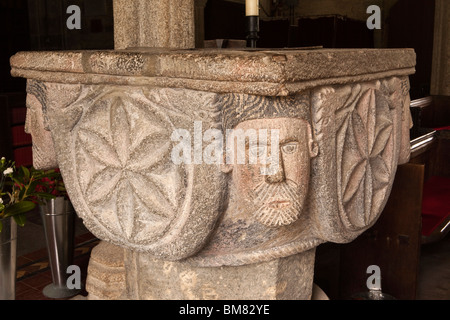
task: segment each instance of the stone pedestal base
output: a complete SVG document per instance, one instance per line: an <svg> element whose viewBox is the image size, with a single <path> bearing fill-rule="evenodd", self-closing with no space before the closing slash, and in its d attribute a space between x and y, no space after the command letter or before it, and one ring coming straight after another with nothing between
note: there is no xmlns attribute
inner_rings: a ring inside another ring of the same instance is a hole
<svg viewBox="0 0 450 320"><path fill-rule="evenodd" d="M125 261L127 272L127 291L129 298L139 300L161 299L168 300L288 300L310 300L312 295L315 249L303 253L266 262L234 267L194 267L182 262L171 262L156 260L147 255L125 251Z"/></svg>
<svg viewBox="0 0 450 320"><path fill-rule="evenodd" d="M88 300L113 300L126 299L125 290L126 289L125 284L124 249L103 241L92 250L88 270L88 275L86 281L86 289L89 293Z"/></svg>
<svg viewBox="0 0 450 320"><path fill-rule="evenodd" d="M220 267L214 268L194 267L182 262L172 262L156 260L147 255L125 250L116 246L103 242L92 251L86 284L89 300L113 300L120 299L143 300L289 300L310 300L313 295L313 277L315 253L315 249L289 257L255 264L236 267ZM326 299L325 295L320 291L319 299Z"/></svg>

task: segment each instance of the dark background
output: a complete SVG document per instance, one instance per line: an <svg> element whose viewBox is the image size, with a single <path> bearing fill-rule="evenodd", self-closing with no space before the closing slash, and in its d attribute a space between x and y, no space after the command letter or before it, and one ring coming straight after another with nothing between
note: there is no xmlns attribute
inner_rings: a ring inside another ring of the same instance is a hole
<svg viewBox="0 0 450 320"><path fill-rule="evenodd" d="M24 91L24 80L12 78L10 74L9 58L18 51L41 50L68 50L113 49L114 45L112 0L32 0L0 0L0 93ZM272 18L272 21L261 21L260 26L261 31L258 47L269 48L320 46L327 48L374 48L373 31L367 29L365 21L358 21L337 15L313 19L303 18L292 23L288 20ZM411 77L411 97L415 99L429 95L433 44L434 16L434 0L399 0L386 15L389 31L384 42L388 48L414 48L417 54L417 73ZM205 39L245 39L245 5L221 0L209 0L205 9ZM65 11L69 5L79 5L82 13L82 30L67 30L66 21L69 15Z"/></svg>

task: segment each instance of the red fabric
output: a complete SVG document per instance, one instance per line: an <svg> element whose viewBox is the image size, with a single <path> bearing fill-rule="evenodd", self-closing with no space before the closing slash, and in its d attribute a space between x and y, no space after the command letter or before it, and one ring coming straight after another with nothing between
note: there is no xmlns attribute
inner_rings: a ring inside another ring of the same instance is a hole
<svg viewBox="0 0 450 320"><path fill-rule="evenodd" d="M32 137L31 135L26 133L24 129L24 128L23 124L22 126L16 126L12 127L12 142L14 147L21 146L31 145L32 143Z"/></svg>
<svg viewBox="0 0 450 320"><path fill-rule="evenodd" d="M450 130L450 126L447 126L443 127L435 128L434 130L438 131L449 130Z"/></svg>
<svg viewBox="0 0 450 320"><path fill-rule="evenodd" d="M422 233L424 236L428 236L442 223L450 218L450 178L436 176L432 176L425 184L423 192L422 211Z"/></svg>
<svg viewBox="0 0 450 320"><path fill-rule="evenodd" d="M19 148L14 150L14 159L16 166L17 167L24 166L28 167L32 166L33 162L32 153L32 148L31 146L29 147Z"/></svg>
<svg viewBox="0 0 450 320"><path fill-rule="evenodd" d="M23 108L13 108L11 112L12 113L11 118L12 123L10 124L14 125L21 124L26 122L26 116L27 108L25 107Z"/></svg>

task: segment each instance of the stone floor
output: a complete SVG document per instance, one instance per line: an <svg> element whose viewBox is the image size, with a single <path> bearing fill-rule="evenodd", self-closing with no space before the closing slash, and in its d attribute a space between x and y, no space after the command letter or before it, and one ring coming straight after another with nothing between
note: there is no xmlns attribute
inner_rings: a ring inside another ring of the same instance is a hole
<svg viewBox="0 0 450 320"><path fill-rule="evenodd" d="M44 296L42 292L44 287L52 283L51 272L48 262L48 258L42 226L39 215L29 217L25 228L19 228L18 237L17 281L16 294L16 300L53 300ZM438 242L422 246L420 269L417 297L418 300L450 300L450 234L445 238ZM96 246L100 241L96 238L85 229L80 219L77 219L75 226L75 239L74 264L79 266L82 272L82 282L84 283L86 276L91 249ZM74 299L84 299L87 293L83 291Z"/></svg>
<svg viewBox="0 0 450 320"><path fill-rule="evenodd" d="M16 300L57 300L46 297L43 293L44 288L52 283L52 277L50 267L48 261L47 249L45 248L34 252L18 257L17 266ZM81 280L83 284L85 283L90 253L92 248L100 241L88 233L75 237L75 244L73 264L79 266L81 270ZM83 288L79 295L82 296L87 296L87 292Z"/></svg>

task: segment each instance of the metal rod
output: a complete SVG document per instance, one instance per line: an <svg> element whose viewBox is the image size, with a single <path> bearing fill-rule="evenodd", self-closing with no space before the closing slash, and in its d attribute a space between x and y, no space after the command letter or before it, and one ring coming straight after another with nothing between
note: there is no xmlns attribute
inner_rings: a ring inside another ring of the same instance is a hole
<svg viewBox="0 0 450 320"><path fill-rule="evenodd" d="M3 229L0 233L0 300L15 300L16 278L16 261L17 239L17 226L13 218L8 218L3 220Z"/></svg>
<svg viewBox="0 0 450 320"><path fill-rule="evenodd" d="M41 217L43 222L53 282L52 284L44 288L44 295L51 298L63 298L73 296L77 294L80 290L71 290L67 288L66 283L68 278L67 269L72 263L73 259L74 242L74 222L75 212L69 200L62 198L48 200L46 204L40 206Z"/></svg>

